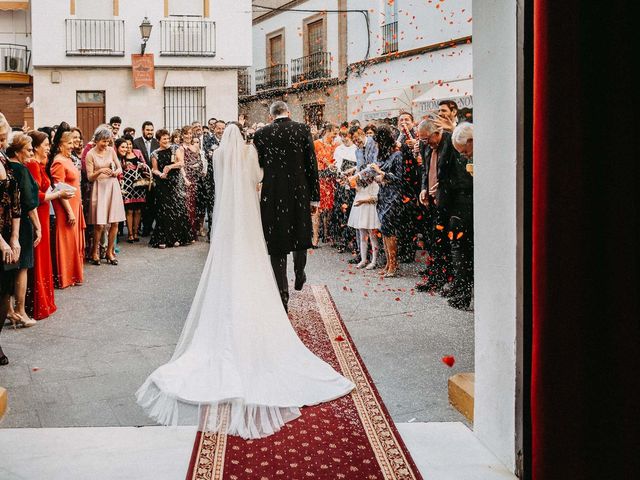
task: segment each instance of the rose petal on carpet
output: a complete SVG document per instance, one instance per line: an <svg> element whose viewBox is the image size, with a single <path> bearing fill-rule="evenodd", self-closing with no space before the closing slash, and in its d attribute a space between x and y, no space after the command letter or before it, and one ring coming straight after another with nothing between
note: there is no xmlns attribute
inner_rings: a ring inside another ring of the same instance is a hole
<svg viewBox="0 0 640 480"><path fill-rule="evenodd" d="M289 316L295 330L308 348L355 384L356 388L351 394L328 403L302 408L300 417L288 423L274 435L259 440L244 440L240 437L211 433L197 433L186 480L295 480L299 479L330 480L338 479L355 480L418 480L422 479L372 381L326 287L309 286L293 295L289 304Z"/></svg>

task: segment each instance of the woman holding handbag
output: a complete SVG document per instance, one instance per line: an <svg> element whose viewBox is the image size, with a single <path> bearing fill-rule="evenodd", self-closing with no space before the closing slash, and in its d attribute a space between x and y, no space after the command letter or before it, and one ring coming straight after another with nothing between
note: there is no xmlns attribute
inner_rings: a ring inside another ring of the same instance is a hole
<svg viewBox="0 0 640 480"><path fill-rule="evenodd" d="M133 149L133 138L129 136L125 136L115 140L115 148L122 167L123 173L121 181L121 187L126 216L126 223L128 235L127 242L132 243L140 241L138 234L142 214L142 210L146 202L147 193L151 186L151 172L140 151Z"/></svg>

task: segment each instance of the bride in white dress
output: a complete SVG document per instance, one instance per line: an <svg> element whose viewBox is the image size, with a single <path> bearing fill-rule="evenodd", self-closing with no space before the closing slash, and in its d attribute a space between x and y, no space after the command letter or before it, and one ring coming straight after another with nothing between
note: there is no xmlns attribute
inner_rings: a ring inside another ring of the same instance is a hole
<svg viewBox="0 0 640 480"><path fill-rule="evenodd" d="M265 437L278 431L284 424L300 416L299 407L330 401L351 392L355 385L307 349L296 334L283 307L270 262L262 228L257 187L263 176L255 147L246 144L238 127L232 123L226 129L213 159L216 191L210 249L192 305L174 353L170 361L153 372L136 393L138 402L153 419L165 425L199 423L201 430L238 435L246 439Z"/></svg>

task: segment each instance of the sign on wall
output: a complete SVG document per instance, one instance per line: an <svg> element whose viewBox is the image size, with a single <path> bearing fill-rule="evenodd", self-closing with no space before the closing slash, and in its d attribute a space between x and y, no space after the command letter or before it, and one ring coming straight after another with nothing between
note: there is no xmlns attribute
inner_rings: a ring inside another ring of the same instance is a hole
<svg viewBox="0 0 640 480"><path fill-rule="evenodd" d="M155 81L154 58L154 54L131 54L132 64L132 68L134 88L139 88L145 86L155 89Z"/></svg>

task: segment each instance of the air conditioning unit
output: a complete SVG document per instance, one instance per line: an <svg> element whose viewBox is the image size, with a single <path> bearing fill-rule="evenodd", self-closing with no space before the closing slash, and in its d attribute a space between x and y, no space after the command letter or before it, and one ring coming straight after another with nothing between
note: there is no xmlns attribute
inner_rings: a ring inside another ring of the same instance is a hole
<svg viewBox="0 0 640 480"><path fill-rule="evenodd" d="M4 56L4 71L11 72L22 71L22 58L18 57L10 56Z"/></svg>

